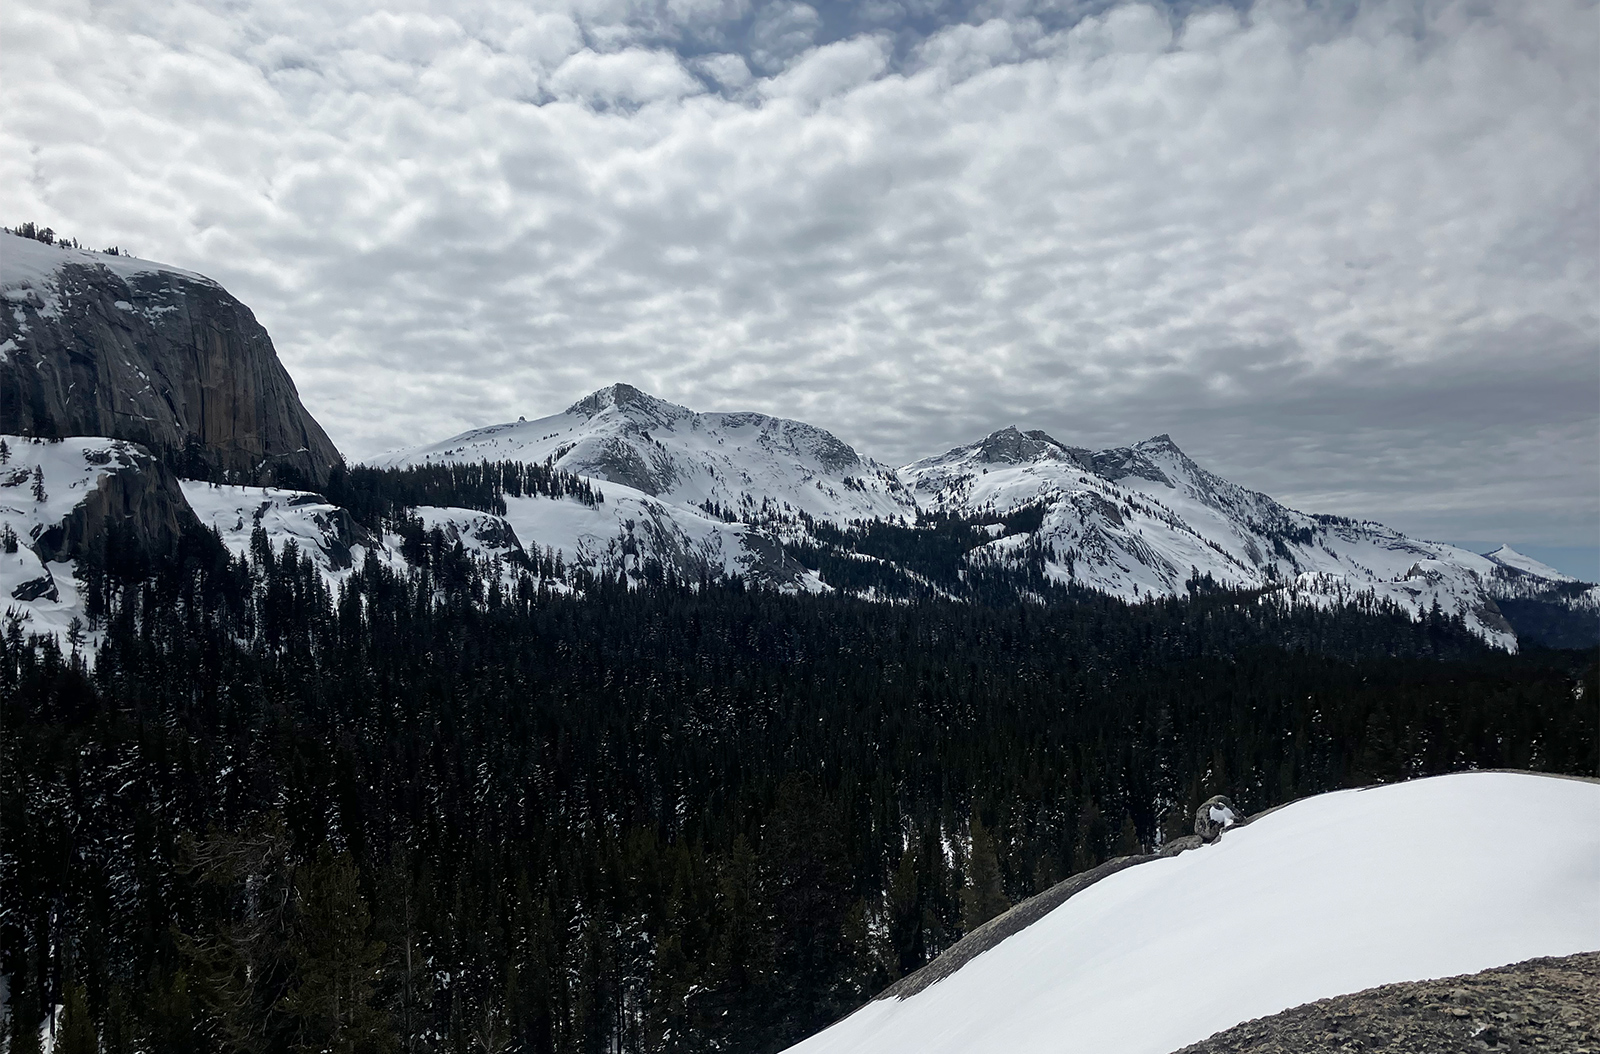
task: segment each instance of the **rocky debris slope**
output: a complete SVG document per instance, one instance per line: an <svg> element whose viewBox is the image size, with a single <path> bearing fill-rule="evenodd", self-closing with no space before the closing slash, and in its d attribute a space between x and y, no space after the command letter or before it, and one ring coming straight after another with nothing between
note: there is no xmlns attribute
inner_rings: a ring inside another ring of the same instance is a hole
<svg viewBox="0 0 1600 1054"><path fill-rule="evenodd" d="M1549 1051L1570 1054L1600 1054L1600 952L1560 957L1541 958L1468 975L1435 980L1400 983L1318 1001L1239 1025L1182 1049L1176 1054L1344 1054L1355 1051L1391 1051L1397 1054L1465 1054L1469 1052Z"/></svg>
<svg viewBox="0 0 1600 1054"><path fill-rule="evenodd" d="M151 450L187 451L210 471L238 472L254 480L259 470L282 470L309 484L320 485L341 455L303 405L266 332L248 309L210 278L138 259L54 246L0 232L0 415L10 431L39 436L107 436L139 443Z"/></svg>

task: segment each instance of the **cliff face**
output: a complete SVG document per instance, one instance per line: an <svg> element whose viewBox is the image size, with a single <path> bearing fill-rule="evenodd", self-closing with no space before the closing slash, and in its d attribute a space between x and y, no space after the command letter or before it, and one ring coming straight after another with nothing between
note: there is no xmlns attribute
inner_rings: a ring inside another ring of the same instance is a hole
<svg viewBox="0 0 1600 1054"><path fill-rule="evenodd" d="M90 554L113 527L123 528L132 542L143 548L148 556L158 557L175 551L184 528L199 525L172 473L156 459L135 448L126 450L111 470L100 476L79 505L58 523L40 532L33 547L43 561L72 560Z"/></svg>
<svg viewBox="0 0 1600 1054"><path fill-rule="evenodd" d="M126 441L95 437L48 440L18 435L0 435L0 554L0 576L6 596L19 601L62 599L51 563L110 557L112 542L124 559L138 551L151 560L174 552L184 531L200 526L172 472L145 449Z"/></svg>
<svg viewBox="0 0 1600 1054"><path fill-rule="evenodd" d="M158 449L186 450L211 469L241 472L253 480L259 470L288 469L288 477L319 487L340 458L336 447L303 405L266 332L247 307L204 276L135 259L60 248L0 232L0 421L4 431L45 436L110 436Z"/></svg>

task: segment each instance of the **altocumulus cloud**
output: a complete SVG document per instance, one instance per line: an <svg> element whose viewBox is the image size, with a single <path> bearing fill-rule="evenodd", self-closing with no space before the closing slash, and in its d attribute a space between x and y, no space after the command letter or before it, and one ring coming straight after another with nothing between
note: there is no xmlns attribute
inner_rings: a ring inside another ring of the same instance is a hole
<svg viewBox="0 0 1600 1054"><path fill-rule="evenodd" d="M1600 507L1599 189L1595 165L1600 27L1593 2L1261 1L1251 6L811 5L677 0L653 4L412 0L407 3L12 0L4 6L0 211L215 275L253 307L273 334L309 405L352 457L506 418L552 412L599 385L625 379L693 407L760 409L821 423L885 461L925 455L1015 421L1089 446L1165 432L1223 473L1313 510L1372 516L1435 537L1591 545Z"/></svg>

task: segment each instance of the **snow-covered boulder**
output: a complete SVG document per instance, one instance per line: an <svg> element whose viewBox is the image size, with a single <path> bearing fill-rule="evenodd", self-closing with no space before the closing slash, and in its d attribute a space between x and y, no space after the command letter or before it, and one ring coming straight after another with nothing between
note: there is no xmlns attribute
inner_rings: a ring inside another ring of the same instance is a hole
<svg viewBox="0 0 1600 1054"><path fill-rule="evenodd" d="M1204 842L1209 843L1215 841L1227 829L1243 821L1243 817L1235 808L1228 797L1216 795L1201 804L1195 813L1194 831Z"/></svg>

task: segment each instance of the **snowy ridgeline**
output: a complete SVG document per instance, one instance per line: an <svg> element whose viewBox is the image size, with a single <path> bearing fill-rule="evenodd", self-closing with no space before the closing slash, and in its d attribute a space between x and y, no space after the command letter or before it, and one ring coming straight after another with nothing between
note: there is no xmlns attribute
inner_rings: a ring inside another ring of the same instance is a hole
<svg viewBox="0 0 1600 1054"><path fill-rule="evenodd" d="M35 307L43 318L55 318L60 316L60 274L64 265L73 264L103 268L122 278L152 275L175 275L189 281L214 286L218 284L207 277L172 266L128 256L42 243L33 239L5 235L3 264L0 268L0 297L13 304L28 303ZM0 358L15 350L9 341L0 346ZM117 306L124 311L136 311L132 303L122 303Z"/></svg>
<svg viewBox="0 0 1600 1054"><path fill-rule="evenodd" d="M98 437L77 437L54 441L3 434L4 458L0 471L0 610L20 617L24 632L55 635L65 648L77 638L80 651L90 660L101 635L92 626L79 586L80 560L50 559L51 541L111 474L121 470L147 471L154 460L136 444ZM406 567L400 535L389 533L380 538L354 524L346 512L316 494L273 488L216 485L202 482L180 481L182 496L203 525L213 527L234 555L248 554L258 527L277 556L291 544L314 563L332 588L370 555L395 569ZM517 537L502 518L467 509L425 507L414 510L425 531L437 528L448 545L458 544L485 563L522 550Z"/></svg>
<svg viewBox="0 0 1600 1054"><path fill-rule="evenodd" d="M682 575L694 580L702 573L747 577L781 588L817 591L825 588L814 574L785 559L768 537L747 524L729 523L698 510L679 509L624 486L609 486L606 501L591 506L571 498L511 497L504 517L470 509L421 506L410 510L423 529L487 565L498 560L508 580L521 566L546 575L545 584L557 593L568 588L563 579L550 576L551 567L638 571L645 560L666 558ZM80 651L90 658L99 639L78 588L79 561L43 559L34 549L73 514L111 471L151 464L150 456L134 444L102 438L75 438L54 442L5 435L7 459L0 469L0 551L0 610L20 616L25 631L52 634L66 647L81 634ZM398 571L407 568L403 535L391 530L380 537L352 521L347 512L314 493L282 489L180 481L182 496L203 525L214 528L232 554L248 555L258 529L276 556L291 545L317 567L332 589L370 557Z"/></svg>
<svg viewBox="0 0 1600 1054"><path fill-rule="evenodd" d="M966 555L970 568L1038 567L1049 581L1089 588L1131 601L1185 594L1195 577L1224 588L1269 590L1289 602L1321 606L1389 602L1417 616L1438 607L1496 646L1516 649L1515 633L1493 604L1496 599L1536 598L1571 607L1600 608L1600 590L1575 588L1573 580L1506 547L1488 555L1411 538L1376 523L1300 513L1202 469L1164 435L1129 447L1093 451L1068 446L1043 433L1011 429L891 471L816 427L759 414L701 414L618 384L579 401L560 415L474 430L433 445L388 454L373 461L383 467L502 460L540 462L602 482L618 509L581 514L535 502L516 511L513 523L523 538L559 540L597 558L614 542L674 564L699 554L733 571L753 565L798 588L817 588L821 583L759 559L746 523L784 542L816 543L814 522L840 526L873 519L908 522L921 513L944 513L992 525L991 540ZM1030 512L1038 525L1022 531L1004 530L1000 521Z"/></svg>
<svg viewBox="0 0 1600 1054"><path fill-rule="evenodd" d="M1531 959L1600 949L1600 781L1477 771L1311 797L1228 831L1216 843L1113 873L914 996L881 999L791 1049L790 1054L1165 1054L1236 1024L1312 1001L1393 982L1448 977Z"/></svg>
<svg viewBox="0 0 1600 1054"><path fill-rule="evenodd" d="M1600 609L1600 593L1506 547L1486 555L1407 537L1378 524L1302 514L1204 471L1163 436L1128 448L1094 452L1064 446L1044 434L1003 430L978 443L891 472L813 426L752 414L696 414L619 385L594 395L554 418L483 429L431 447L382 459L387 466L500 459L550 464L603 485L605 500L591 504L565 497L507 496L504 516L457 508L417 507L416 519L477 558L514 567L522 556L548 576L559 554L563 567L616 574L657 562L687 580L733 576L785 591L824 592L824 579L786 553L785 545L817 543L817 525L883 520L908 523L920 512L948 513L991 526L963 560L967 568L1040 568L1045 576L1133 601L1184 594L1196 575L1224 588L1262 589L1287 602L1325 607L1389 602L1417 616L1438 607L1496 646L1515 650L1517 638L1494 601L1528 597L1591 610ZM105 472L146 455L130 444L93 437L49 443L8 436L13 458L0 478L0 518L22 541L3 564L5 601L37 629L64 635L81 611L71 561L41 559L30 542L69 515ZM233 552L245 553L258 526L278 552L291 540L334 583L369 555L398 568L405 563L401 537L391 532L379 538L317 495L279 489L183 483L183 494L202 523L215 527ZM46 476L44 502L32 499L35 468ZM1011 532L1000 521L1031 513L1027 529Z"/></svg>

